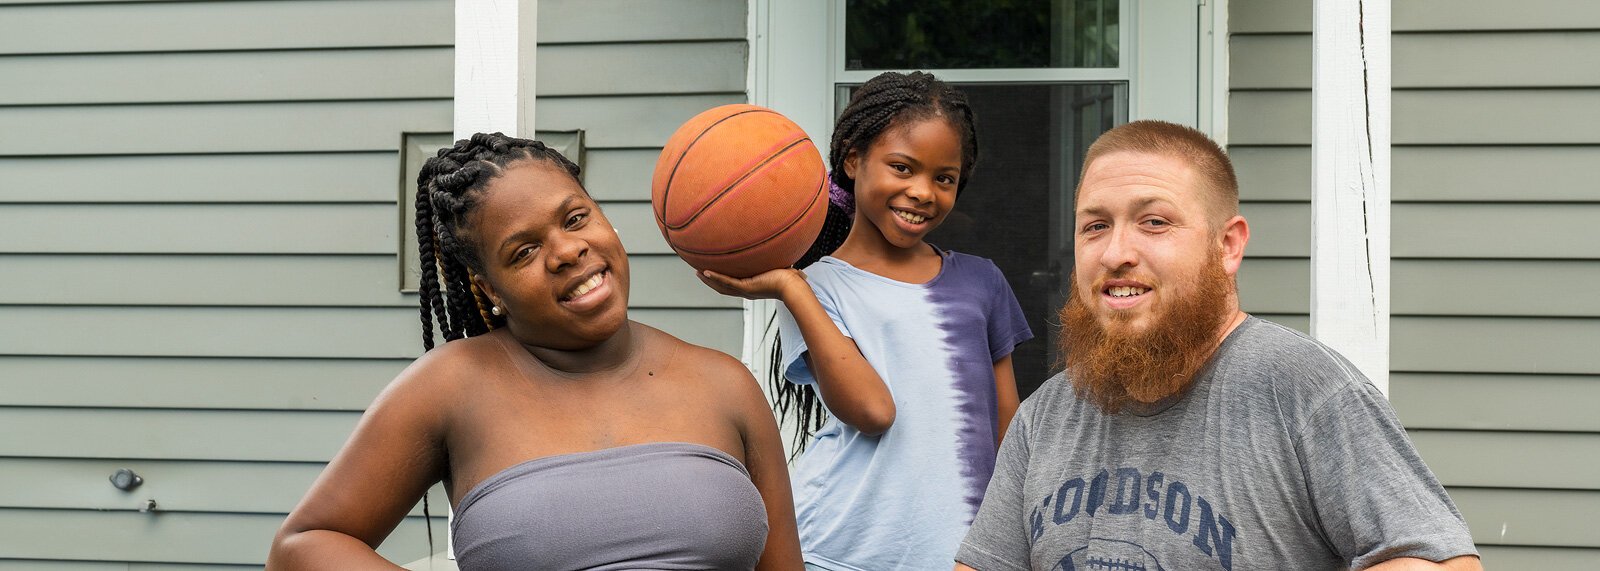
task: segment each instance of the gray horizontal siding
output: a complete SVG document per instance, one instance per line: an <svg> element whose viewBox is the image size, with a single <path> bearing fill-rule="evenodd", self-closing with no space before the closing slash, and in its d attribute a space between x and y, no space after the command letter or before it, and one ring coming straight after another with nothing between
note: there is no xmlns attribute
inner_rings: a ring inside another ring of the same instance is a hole
<svg viewBox="0 0 1600 571"><path fill-rule="evenodd" d="M0 105L61 104L396 99L439 99L452 97L453 51L447 47L248 52L148 53L38 56L0 56L0 75L15 83L0 95ZM550 80L536 85L540 97L603 93L614 95L743 91L746 47L742 41L664 44L645 51L628 44L576 45L553 46L538 51L538 66ZM592 71L603 66L604 74Z"/></svg>
<svg viewBox="0 0 1600 571"><path fill-rule="evenodd" d="M0 253L270 254L394 254L398 248L400 226L395 204L302 204L41 204L9 205L0 211ZM673 252L660 235L649 203L610 203L603 206L606 215L622 236L624 247L632 254L663 254Z"/></svg>
<svg viewBox="0 0 1600 571"><path fill-rule="evenodd" d="M1600 144L1600 114L1593 112L1596 99L1594 90L1534 89L1511 90L1497 89L1451 90L1428 90L1394 91L1392 102L1392 137L1394 145ZM1309 145L1311 138L1311 99L1308 91L1233 91L1230 97L1230 145Z"/></svg>
<svg viewBox="0 0 1600 571"><path fill-rule="evenodd" d="M82 203L105 202L252 203L341 202L395 204L399 178L394 147L386 150L313 154L213 154L193 155L0 157L0 203ZM649 201L650 179L659 150L652 149L589 149L586 154L585 187L601 201Z"/></svg>
<svg viewBox="0 0 1600 571"><path fill-rule="evenodd" d="M1592 460L1600 454L1600 433L1503 432L1411 429L1410 437L1442 484L1449 487L1560 489L1600 491L1600 464Z"/></svg>
<svg viewBox="0 0 1600 571"><path fill-rule="evenodd" d="M1391 398L1403 423L1410 428L1481 430L1513 430L1600 433L1600 416L1594 413L1594 404L1600 401L1600 376L1586 375L1485 374L1477 373L1394 373L1391 378Z"/></svg>
<svg viewBox="0 0 1600 571"><path fill-rule="evenodd" d="M6 306L6 319L0 321L0 354L22 355L91 356L167 356L412 359L420 353L418 312L414 309L337 307L331 308L285 307L109 307L87 306ZM742 309L638 309L630 311L630 318L663 329L693 343L736 354L742 346Z"/></svg>
<svg viewBox="0 0 1600 571"><path fill-rule="evenodd" d="M411 362L408 358L380 359L232 358L164 357L106 357L0 356L0 406L117 408L314 410L363 411L374 396Z"/></svg>
<svg viewBox="0 0 1600 571"><path fill-rule="evenodd" d="M398 293L396 261L392 253L371 255L0 255L0 266L15 272L15 280L0 293L0 304L290 306L417 307L416 296ZM694 278L694 270L676 256L663 254L639 254L629 256L630 272L647 286L630 289L629 306L636 308L742 308L740 300L715 293ZM641 234L653 228L631 229ZM117 280L105 280L106 275L118 276ZM300 276L317 276L313 281Z"/></svg>
<svg viewBox="0 0 1600 571"><path fill-rule="evenodd" d="M84 561L67 561L0 559L0 571L17 571L21 570L32 571L243 571L253 569L260 569L260 565L173 564L169 563Z"/></svg>
<svg viewBox="0 0 1600 571"><path fill-rule="evenodd" d="M747 53L746 42L741 38L733 41L659 44L642 50L638 44L563 45L541 46L538 53L539 80L537 89L539 97L604 94L615 95L712 92L719 93L743 93Z"/></svg>
<svg viewBox="0 0 1600 571"><path fill-rule="evenodd" d="M1421 204L1397 203L1392 206L1392 252L1397 258L1475 258L1600 260L1600 241L1592 240L1589 222L1600 218L1600 202L1581 204ZM1311 206L1307 203L1274 203L1244 202L1240 209L1250 223L1252 234L1247 250L1248 255L1279 257L1305 257L1310 255ZM1506 239L1506 224L1515 219L1515 240Z"/></svg>
<svg viewBox="0 0 1600 571"><path fill-rule="evenodd" d="M0 457L166 460L196 460L254 462L325 462L331 459L355 425L361 413L338 411L250 411L155 409L5 408L0 423L8 434L39 434L51 437L10 439L0 444Z"/></svg>
<svg viewBox="0 0 1600 571"><path fill-rule="evenodd" d="M1600 568L1600 549L1592 549L1561 547L1537 547L1480 545L1479 549L1485 569L1500 569L1583 570Z"/></svg>
<svg viewBox="0 0 1600 571"><path fill-rule="evenodd" d="M1449 493L1468 523L1475 541L1479 544L1549 546L1600 547L1600 538L1587 514L1600 510L1600 494L1589 491L1477 488L1449 487Z"/></svg>
<svg viewBox="0 0 1600 571"><path fill-rule="evenodd" d="M0 54L44 54L334 48L448 46L453 43L453 2L446 0L389 0L379 3L357 0L271 0L243 2L225 1L17 6L5 7L0 20Z"/></svg>
<svg viewBox="0 0 1600 571"><path fill-rule="evenodd" d="M392 99L435 99L452 97L453 54L450 48L397 48L320 51L264 52L226 52L0 57L0 76L8 77L8 88L0 93L0 105L56 104Z"/></svg>
<svg viewBox="0 0 1600 571"><path fill-rule="evenodd" d="M539 5L538 38L542 49L547 44L610 42L656 42L698 40L745 40L746 4L745 0L677 0L673 2L661 2L657 0L542 0Z"/></svg>
<svg viewBox="0 0 1600 571"><path fill-rule="evenodd" d="M0 508L73 509L119 511L137 511L150 499L156 500L158 510L170 512L220 513L282 513L284 505L296 505L323 469L322 462L239 462L62 458L0 458ZM108 476L123 468L134 470L143 478L143 484L134 491L124 492L109 485ZM442 511L449 504L444 488L436 485L430 491L430 503L437 500ZM422 516L423 510L420 500L410 515Z"/></svg>
<svg viewBox="0 0 1600 571"><path fill-rule="evenodd" d="M1527 295L1529 276L1537 276L1540 282L1560 285L1561 289L1577 292L1600 291L1600 266L1589 260L1433 259L1395 259L1391 265L1392 313L1396 315L1463 315L1486 316L1600 317L1600 296ZM1303 258L1256 258L1245 262L1238 277L1243 299L1249 300L1254 311L1281 313L1301 313L1309 311L1310 260ZM1496 299L1498 303L1486 304L1483 299ZM1454 284L1443 288L1437 284Z"/></svg>
<svg viewBox="0 0 1600 571"><path fill-rule="evenodd" d="M737 93L657 96L589 96L547 97L539 99L537 117L540 130L559 130L586 129L586 144L593 148L659 148L681 124L702 111L721 105L745 102L746 97L742 91Z"/></svg>
<svg viewBox="0 0 1600 571"><path fill-rule="evenodd" d="M1600 290L1600 246L1587 232L1600 218L1592 165L1600 164L1600 57L1600 4L1572 1L1417 0L1394 5L1393 72L1391 398L1416 447L1461 508L1490 569L1587 569L1600 567L1600 538L1582 515L1600 506L1600 418L1592 408L1600 396L1600 298L1582 293ZM1311 181L1311 0L1234 0L1231 4L1230 150L1240 177L1245 213L1269 245L1259 252L1254 239L1240 279L1243 303L1251 311L1292 322L1309 308L1309 232L1291 231L1308 218Z"/></svg>
<svg viewBox="0 0 1600 571"><path fill-rule="evenodd" d="M1504 2L1496 0L1407 0L1394 3L1392 9L1392 30L1399 32L1529 30L1600 30L1600 5L1583 0L1520 0L1516 2ZM1312 0L1231 0L1229 27L1233 34L1260 33L1310 33L1312 21Z"/></svg>
<svg viewBox="0 0 1600 571"><path fill-rule="evenodd" d="M161 513L155 516L136 512L104 512L76 510L0 509L0 553L15 559L136 561L144 562L255 565L264 564L270 541L284 517L280 514ZM392 561L406 562L424 557L427 551L426 533L420 518L406 518L377 551ZM444 525L441 521L434 523L434 537L442 543Z"/></svg>
<svg viewBox="0 0 1600 571"><path fill-rule="evenodd" d="M298 152L357 151L398 151L401 132L448 132L451 128L452 102L445 100L321 102L12 107L0 107L0 132L34 134L29 137L6 137L0 140L0 156Z"/></svg>
<svg viewBox="0 0 1600 571"><path fill-rule="evenodd" d="M1392 199L1401 202L1594 202L1599 200L1591 173L1592 165L1600 164L1600 146L1405 146L1392 149ZM1255 200L1310 201L1312 174L1310 146L1255 147L1235 146L1229 150L1241 184Z"/></svg>
<svg viewBox="0 0 1600 571"><path fill-rule="evenodd" d="M1540 32L1403 34L1393 37L1393 88L1504 88L1600 86L1600 31L1552 31ZM1238 36L1230 47L1235 65L1229 78L1232 89L1310 89L1312 78L1312 45L1301 35ZM1561 65L1533 65L1551 52L1564 55Z"/></svg>

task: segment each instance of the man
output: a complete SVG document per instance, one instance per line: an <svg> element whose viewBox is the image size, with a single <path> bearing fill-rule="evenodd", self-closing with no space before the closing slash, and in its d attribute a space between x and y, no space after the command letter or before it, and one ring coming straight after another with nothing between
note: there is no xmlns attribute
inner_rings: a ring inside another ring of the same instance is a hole
<svg viewBox="0 0 1600 571"><path fill-rule="evenodd" d="M1075 268L1069 300L1061 315L1066 371L1047 382L1023 404L1009 428L982 506L956 557L958 569L1009 570L1481 569L1468 529L1442 487L1419 458L1382 394L1346 360L1311 338L1240 312L1235 280L1249 236L1249 226L1238 213L1237 182L1223 150L1196 130L1168 123L1141 120L1106 132L1088 151L1076 198Z"/></svg>

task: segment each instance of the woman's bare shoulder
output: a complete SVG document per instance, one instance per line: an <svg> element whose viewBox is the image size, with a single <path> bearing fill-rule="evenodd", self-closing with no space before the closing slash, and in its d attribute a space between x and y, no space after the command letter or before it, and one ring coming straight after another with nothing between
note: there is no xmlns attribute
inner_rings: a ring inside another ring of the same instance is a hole
<svg viewBox="0 0 1600 571"><path fill-rule="evenodd" d="M464 385L484 377L485 370L505 361L501 343L490 334L442 343L425 353L402 370L379 395L375 405L388 403L425 406L436 408L449 403L457 395L466 394Z"/></svg>

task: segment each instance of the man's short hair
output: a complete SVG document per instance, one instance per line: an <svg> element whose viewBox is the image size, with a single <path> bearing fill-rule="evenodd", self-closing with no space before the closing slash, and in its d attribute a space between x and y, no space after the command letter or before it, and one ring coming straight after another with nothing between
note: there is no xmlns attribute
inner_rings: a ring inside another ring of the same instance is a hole
<svg viewBox="0 0 1600 571"><path fill-rule="evenodd" d="M1081 190L1083 176L1094 161L1101 156L1118 152L1146 153L1177 158L1191 165L1209 188L1208 199L1216 223L1220 224L1238 213L1238 184L1234 169L1225 151L1202 132L1187 126L1156 120L1141 120L1122 125L1105 132L1091 145L1084 159L1077 192Z"/></svg>

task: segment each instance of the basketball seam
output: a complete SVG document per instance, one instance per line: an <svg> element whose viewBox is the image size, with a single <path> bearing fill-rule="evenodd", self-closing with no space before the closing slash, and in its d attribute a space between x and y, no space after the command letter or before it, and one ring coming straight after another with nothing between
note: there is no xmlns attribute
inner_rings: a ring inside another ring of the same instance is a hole
<svg viewBox="0 0 1600 571"><path fill-rule="evenodd" d="M682 248L676 245L671 245L677 252L705 256L719 256L737 253L757 247L775 239L804 219L809 212L816 204L819 197L825 196L828 183L828 178L823 176L823 180L814 194L812 203L806 208L801 210L797 216L769 235L753 243L721 251L701 251Z"/></svg>
<svg viewBox="0 0 1600 571"><path fill-rule="evenodd" d="M777 114L775 112L764 108L754 108L740 111L719 119L706 127L680 151L662 189L661 204L661 209L657 216L658 221L665 225L666 210L676 173L679 167L696 143L719 124L744 114L761 112Z"/></svg>
<svg viewBox="0 0 1600 571"><path fill-rule="evenodd" d="M678 224L669 224L664 221L661 223L667 228L673 230L681 230L691 224L735 188L788 153L798 148L802 148L801 144L810 141L809 137L802 136L798 139L790 142L749 168L736 179L725 186L709 199L696 211L685 220ZM667 202L664 197L663 202Z"/></svg>

